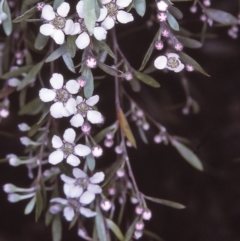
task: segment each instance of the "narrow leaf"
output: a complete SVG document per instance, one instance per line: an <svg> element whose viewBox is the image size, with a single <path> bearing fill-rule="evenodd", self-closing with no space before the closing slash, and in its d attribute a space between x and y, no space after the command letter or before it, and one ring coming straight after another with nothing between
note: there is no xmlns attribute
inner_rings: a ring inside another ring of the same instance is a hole
<svg viewBox="0 0 240 241"><path fill-rule="evenodd" d="M3 3L3 9L2 7L3 12L7 14L7 19L4 20L2 24L3 24L3 28L6 35L9 36L12 32L12 24L11 13L9 8L8 1L5 0Z"/></svg>
<svg viewBox="0 0 240 241"><path fill-rule="evenodd" d="M67 44L64 44L62 45L49 55L45 61L45 63L51 62L57 59L67 52Z"/></svg>
<svg viewBox="0 0 240 241"><path fill-rule="evenodd" d="M26 73L34 66L32 65L26 65L28 66L24 66L12 71L8 72L1 76L0 77L2 79L8 79L13 77L17 77L24 73Z"/></svg>
<svg viewBox="0 0 240 241"><path fill-rule="evenodd" d="M95 218L96 227L99 240L102 241L107 241L107 236L105 224L105 221L102 214L100 209L98 205L96 207L97 214Z"/></svg>
<svg viewBox="0 0 240 241"><path fill-rule="evenodd" d="M147 196L144 195L145 198L150 201L160 204L168 206L174 208L178 209L182 209L186 208L185 206L179 203L163 199L156 198Z"/></svg>
<svg viewBox="0 0 240 241"><path fill-rule="evenodd" d="M102 70L108 74L113 76L124 77L124 73L120 71L105 64L99 61L98 60L98 65Z"/></svg>
<svg viewBox="0 0 240 241"><path fill-rule="evenodd" d="M121 108L119 106L118 112L117 110L117 115L120 126L123 132L128 140L133 146L133 147L137 148L135 139L133 135L127 120Z"/></svg>
<svg viewBox="0 0 240 241"><path fill-rule="evenodd" d="M95 23L97 19L95 8L96 7L95 0L87 0L89 1L84 1L84 21L87 28L90 33L91 34L92 34L95 26Z"/></svg>
<svg viewBox="0 0 240 241"><path fill-rule="evenodd" d="M102 130L95 136L94 137L95 142L98 143L104 139L107 133L108 133L114 130L115 128L116 130L117 125L115 122L114 124Z"/></svg>
<svg viewBox="0 0 240 241"><path fill-rule="evenodd" d="M53 7L54 11L55 10L65 1L63 0L54 0Z"/></svg>
<svg viewBox="0 0 240 241"><path fill-rule="evenodd" d="M147 144L148 144L148 141L144 131L140 126L138 126L138 130L141 138L144 143Z"/></svg>
<svg viewBox="0 0 240 241"><path fill-rule="evenodd" d="M55 216L52 223L52 241L61 241L62 237L62 227L61 220L59 215L55 215Z"/></svg>
<svg viewBox="0 0 240 241"><path fill-rule="evenodd" d="M115 58L115 56L111 49L110 48L106 43L106 42L103 41L99 41L95 40L94 43L95 44L105 51L108 53L106 54L108 54L113 58Z"/></svg>
<svg viewBox="0 0 240 241"><path fill-rule="evenodd" d="M145 15L146 9L146 1L144 0L134 0L133 3L134 8L135 8L137 13L142 17Z"/></svg>
<svg viewBox="0 0 240 241"><path fill-rule="evenodd" d="M153 239L159 241L165 241L163 239L156 234L148 230L144 229L143 231L144 235L148 236Z"/></svg>
<svg viewBox="0 0 240 241"><path fill-rule="evenodd" d="M76 52L76 46L75 41L77 36L75 35L71 36L73 35L69 35L67 38L67 50L69 53L72 59L73 57L74 59Z"/></svg>
<svg viewBox="0 0 240 241"><path fill-rule="evenodd" d="M69 53L70 52L67 52L63 54L62 57L67 67L71 72L76 73L74 66L73 60L72 59Z"/></svg>
<svg viewBox="0 0 240 241"><path fill-rule="evenodd" d="M43 200L42 196L41 191L39 188L36 192L36 204L35 213L35 217L36 221L38 220L43 210Z"/></svg>
<svg viewBox="0 0 240 241"><path fill-rule="evenodd" d="M85 68L82 73L82 74L86 79L87 81L84 87L84 94L86 98L90 98L92 96L94 89L94 81L91 69L89 68Z"/></svg>
<svg viewBox="0 0 240 241"><path fill-rule="evenodd" d="M168 22L172 29L178 31L179 31L179 25L175 18L174 19L173 15L168 12L167 11L167 16Z"/></svg>
<svg viewBox="0 0 240 241"><path fill-rule="evenodd" d="M29 214L33 211L36 201L36 196L34 196L29 202L25 208L24 213L25 215Z"/></svg>
<svg viewBox="0 0 240 241"><path fill-rule="evenodd" d="M38 97L34 99L25 105L20 110L18 114L21 115L27 115L25 114L31 115L35 115L39 113L42 109L44 106L44 104Z"/></svg>
<svg viewBox="0 0 240 241"><path fill-rule="evenodd" d="M183 46L190 48L200 48L202 47L202 43L196 40L181 36L176 36L179 41L183 44Z"/></svg>
<svg viewBox="0 0 240 241"><path fill-rule="evenodd" d="M25 13L20 16L19 16L11 22L16 23L22 22L22 21L27 19L34 15L37 11L37 9L35 6L33 7L25 12Z"/></svg>
<svg viewBox="0 0 240 241"><path fill-rule="evenodd" d="M42 50L46 45L49 39L49 36L46 36L42 34L39 32L35 40L35 41L34 45L35 49L40 50Z"/></svg>
<svg viewBox="0 0 240 241"><path fill-rule="evenodd" d="M141 90L141 86L139 80L133 76L133 77L129 82L131 86L133 91L135 92L139 92Z"/></svg>
<svg viewBox="0 0 240 241"><path fill-rule="evenodd" d="M176 19L182 19L183 18L183 14L179 9L174 6L170 6L169 5L168 10Z"/></svg>
<svg viewBox="0 0 240 241"><path fill-rule="evenodd" d="M174 139L171 143L177 150L184 159L190 164L198 170L201 171L203 171L203 166L201 162L197 156L191 150L181 143L175 140Z"/></svg>
<svg viewBox="0 0 240 241"><path fill-rule="evenodd" d="M160 85L155 79L148 75L137 71L134 71L134 74L136 77L137 78L144 83L150 86L155 88L159 88L160 86Z"/></svg>
<svg viewBox="0 0 240 241"><path fill-rule="evenodd" d="M137 222L139 219L137 216L127 231L127 233L125 235L124 241L130 241L131 240L135 230L135 226Z"/></svg>
<svg viewBox="0 0 240 241"><path fill-rule="evenodd" d="M112 220L108 219L106 219L106 222L108 226L113 232L120 241L124 241L124 237L120 229Z"/></svg>

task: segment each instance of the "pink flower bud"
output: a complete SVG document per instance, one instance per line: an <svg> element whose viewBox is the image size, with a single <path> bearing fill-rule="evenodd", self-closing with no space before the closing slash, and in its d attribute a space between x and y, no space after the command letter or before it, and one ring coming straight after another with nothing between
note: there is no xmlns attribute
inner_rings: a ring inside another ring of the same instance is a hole
<svg viewBox="0 0 240 241"><path fill-rule="evenodd" d="M40 2L38 4L37 2L36 8L39 10L37 11L42 11L43 8L45 4L46 3Z"/></svg>
<svg viewBox="0 0 240 241"><path fill-rule="evenodd" d="M136 205L135 212L137 215L141 215L143 212L143 207L138 205L137 207Z"/></svg>
<svg viewBox="0 0 240 241"><path fill-rule="evenodd" d="M92 148L92 153L94 157L100 157L103 153L103 151L101 147L99 146L95 146L93 147Z"/></svg>
<svg viewBox="0 0 240 241"><path fill-rule="evenodd" d="M155 48L158 50L162 50L164 46L163 42L159 40L155 42Z"/></svg>
<svg viewBox="0 0 240 241"><path fill-rule="evenodd" d="M92 57L88 57L86 61L86 63L87 67L91 68L95 68L97 66L97 62L96 58Z"/></svg>
<svg viewBox="0 0 240 241"><path fill-rule="evenodd" d="M88 123L84 123L81 128L81 129L85 134L89 134L89 133L91 129L91 125Z"/></svg>
<svg viewBox="0 0 240 241"><path fill-rule="evenodd" d="M131 72L127 72L126 74L125 72L125 78L128 82L129 81L133 79L133 76Z"/></svg>
<svg viewBox="0 0 240 241"><path fill-rule="evenodd" d="M142 221L138 221L135 225L135 229L139 231L143 230L144 228L144 223Z"/></svg>
<svg viewBox="0 0 240 241"><path fill-rule="evenodd" d="M87 81L85 77L82 76L78 78L77 81L82 89L83 86L84 87Z"/></svg>
<svg viewBox="0 0 240 241"><path fill-rule="evenodd" d="M159 135L155 135L154 138L154 142L158 144L162 142L162 137Z"/></svg>
<svg viewBox="0 0 240 241"><path fill-rule="evenodd" d="M190 12L192 13L196 13L197 11L197 7L198 6L194 5L190 7Z"/></svg>
<svg viewBox="0 0 240 241"><path fill-rule="evenodd" d="M190 72L192 72L194 69L192 65L187 64L186 66L186 70Z"/></svg>
<svg viewBox="0 0 240 241"><path fill-rule="evenodd" d="M142 218L145 220L150 220L152 216L152 212L148 209L145 209L142 214Z"/></svg>
<svg viewBox="0 0 240 241"><path fill-rule="evenodd" d="M110 210L112 206L112 204L110 200L103 200L100 205L103 210L106 211Z"/></svg>
<svg viewBox="0 0 240 241"><path fill-rule="evenodd" d="M176 43L174 47L177 51L181 51L183 49L183 45L180 43Z"/></svg>
<svg viewBox="0 0 240 241"><path fill-rule="evenodd" d="M115 152L118 154L122 154L123 150L122 146L116 146L115 148Z"/></svg>
<svg viewBox="0 0 240 241"><path fill-rule="evenodd" d="M114 196L116 193L116 189L114 188L109 188L108 190L108 194L112 196Z"/></svg>
<svg viewBox="0 0 240 241"><path fill-rule="evenodd" d="M113 146L114 142L113 140L107 139L104 141L104 145L109 148Z"/></svg>
<svg viewBox="0 0 240 241"><path fill-rule="evenodd" d="M165 22L167 18L167 16L165 12L159 12L157 15L157 17L160 23L161 22Z"/></svg>

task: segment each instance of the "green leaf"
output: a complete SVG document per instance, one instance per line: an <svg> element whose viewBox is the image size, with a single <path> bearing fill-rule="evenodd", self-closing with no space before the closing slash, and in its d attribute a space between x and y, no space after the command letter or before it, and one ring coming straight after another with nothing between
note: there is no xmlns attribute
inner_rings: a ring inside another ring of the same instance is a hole
<svg viewBox="0 0 240 241"><path fill-rule="evenodd" d="M97 232L99 240L100 241L107 241L107 235L106 231L105 222L104 218L99 207L99 205L97 205L96 208L97 216L96 214L95 220Z"/></svg>
<svg viewBox="0 0 240 241"><path fill-rule="evenodd" d="M110 126L102 130L95 136L94 137L95 142L98 143L104 139L107 133L108 133L112 131L117 128L117 124L115 123L111 125Z"/></svg>
<svg viewBox="0 0 240 241"><path fill-rule="evenodd" d="M179 9L174 6L170 6L169 5L168 10L176 19L182 19L183 18L183 14Z"/></svg>
<svg viewBox="0 0 240 241"><path fill-rule="evenodd" d="M24 213L25 215L29 214L33 211L36 201L36 196L34 196L29 202L25 208Z"/></svg>
<svg viewBox="0 0 240 241"><path fill-rule="evenodd" d="M69 53L72 59L73 57L74 59L76 52L76 46L75 42L77 35L69 35L67 38L67 50Z"/></svg>
<svg viewBox="0 0 240 241"><path fill-rule="evenodd" d="M45 225L48 226L49 226L49 225L52 221L54 217L53 213L52 215L49 211L47 213L46 211L45 218Z"/></svg>
<svg viewBox="0 0 240 241"><path fill-rule="evenodd" d="M153 39L153 40L150 46L149 47L149 48L146 54L145 55L140 68L139 67L139 71L142 71L145 67L147 63L150 58L155 47L155 43L157 40L159 35L159 31L158 31Z"/></svg>
<svg viewBox="0 0 240 241"><path fill-rule="evenodd" d="M106 43L107 42L102 41L98 41L94 39L94 44L95 44L105 51L113 58L115 58L115 56L111 49L110 48Z"/></svg>
<svg viewBox="0 0 240 241"><path fill-rule="evenodd" d="M96 8L95 0L87 0L89 1L84 1L84 21L87 28L91 35L93 33L95 27L95 23L97 19L95 8Z"/></svg>
<svg viewBox="0 0 240 241"><path fill-rule="evenodd" d="M196 40L181 36L176 36L176 37L183 45L184 46L190 48L200 48L202 47L202 43Z"/></svg>
<svg viewBox="0 0 240 241"><path fill-rule="evenodd" d="M52 223L52 241L61 241L62 237L62 225L61 220L59 215L55 215Z"/></svg>
<svg viewBox="0 0 240 241"><path fill-rule="evenodd" d="M148 230L144 229L143 231L144 235L148 236L153 239L159 241L165 241L163 239L156 234Z"/></svg>
<svg viewBox="0 0 240 241"><path fill-rule="evenodd" d="M98 66L105 72L110 75L120 77L124 77L124 73L120 71L105 64L99 61L98 62Z"/></svg>
<svg viewBox="0 0 240 241"><path fill-rule="evenodd" d="M207 76L210 77L210 75L208 75L205 71L196 61L186 54L182 52L180 52L178 53L184 63L187 64L191 65L195 68L194 69Z"/></svg>
<svg viewBox="0 0 240 241"><path fill-rule="evenodd" d="M219 10L215 9L208 8L204 11L207 16L214 21L225 25L233 25L237 24L237 18L236 18L231 14L224 11Z"/></svg>
<svg viewBox="0 0 240 241"><path fill-rule="evenodd" d="M187 162L198 170L201 171L203 171L203 166L201 162L197 156L187 147L181 143L175 140L174 139L171 143L177 150L180 154Z"/></svg>
<svg viewBox="0 0 240 241"><path fill-rule="evenodd" d="M86 79L87 81L84 87L84 94L86 98L90 98L92 96L94 89L94 81L91 69L86 67L83 71L82 74Z"/></svg>
<svg viewBox="0 0 240 241"><path fill-rule="evenodd" d="M186 208L185 206L179 203L163 199L156 198L147 196L144 195L145 198L150 201L160 204L168 206L174 208L178 209L182 209Z"/></svg>
<svg viewBox="0 0 240 241"><path fill-rule="evenodd" d="M35 40L35 41L34 45L35 49L40 50L42 50L46 45L49 39L49 36L46 36L42 34L39 32Z"/></svg>
<svg viewBox="0 0 240 241"><path fill-rule="evenodd" d="M133 3L134 8L135 8L137 13L141 16L143 17L145 15L146 9L146 1L144 0L134 0Z"/></svg>
<svg viewBox="0 0 240 241"><path fill-rule="evenodd" d="M144 83L150 86L155 88L159 88L160 86L160 85L155 79L148 75L137 71L134 71L134 74L136 77L137 78Z"/></svg>
<svg viewBox="0 0 240 241"><path fill-rule="evenodd" d="M45 62L40 62L34 66L25 77L21 82L18 87L17 90L20 90L27 86L29 84L34 82L38 73L39 73L44 63Z"/></svg>
<svg viewBox="0 0 240 241"><path fill-rule="evenodd" d="M132 145L135 148L137 148L135 139L129 125L127 120L121 108L119 106L119 109L117 111L117 117L121 128L123 132L128 140Z"/></svg>
<svg viewBox="0 0 240 241"><path fill-rule="evenodd" d="M22 21L27 19L34 15L37 11L37 9L35 5L34 7L33 7L20 16L19 16L11 22L16 23L22 22Z"/></svg>
<svg viewBox="0 0 240 241"><path fill-rule="evenodd" d="M112 220L108 219L106 219L107 226L109 227L120 241L124 241L124 237L120 229Z"/></svg>
<svg viewBox="0 0 240 241"><path fill-rule="evenodd" d="M4 1L3 4L3 9L2 7L3 12L7 14L7 19L3 21L3 28L6 35L9 36L12 32L12 24L11 13L9 8L8 1Z"/></svg>
<svg viewBox="0 0 240 241"><path fill-rule="evenodd" d="M26 114L31 115L35 115L39 113L42 109L44 107L44 103L38 98L40 97L38 97L34 99L21 108L18 114L20 115L24 115Z"/></svg>
<svg viewBox="0 0 240 241"><path fill-rule="evenodd" d="M135 219L127 231L126 235L125 233L125 237L124 241L130 241L131 240L135 230L135 226L139 219L139 217L136 217Z"/></svg>
<svg viewBox="0 0 240 241"><path fill-rule="evenodd" d="M72 59L69 53L70 52L67 52L63 54L62 57L67 67L71 72L76 73L74 66L73 60Z"/></svg>
<svg viewBox="0 0 240 241"><path fill-rule="evenodd" d="M34 66L32 65L26 65L28 66L24 66L12 71L8 72L1 76L0 77L2 79L7 79L20 76L21 74L26 73Z"/></svg>
<svg viewBox="0 0 240 241"><path fill-rule="evenodd" d="M141 86L139 80L133 76L133 77L129 82L131 86L133 91L135 92L139 92L141 90Z"/></svg>
<svg viewBox="0 0 240 241"><path fill-rule="evenodd" d="M57 59L67 52L67 45L66 43L62 45L49 55L45 61L45 63L51 62Z"/></svg>
<svg viewBox="0 0 240 241"><path fill-rule="evenodd" d="M90 154L86 156L86 160L88 168L92 171L96 168L95 167L96 162L94 157L91 152ZM86 139L86 144L91 150L91 145L88 139Z"/></svg>
<svg viewBox="0 0 240 241"><path fill-rule="evenodd" d="M54 11L55 10L65 1L63 0L54 0L53 7Z"/></svg>
<svg viewBox="0 0 240 241"><path fill-rule="evenodd" d="M167 11L167 16L168 22L170 26L173 30L179 31L179 25L175 18L174 19L173 15L168 12Z"/></svg>
<svg viewBox="0 0 240 241"><path fill-rule="evenodd" d="M35 217L36 221L38 220L43 210L43 205L44 207L43 203L43 199L42 196L41 191L39 188L36 192L36 204L35 213Z"/></svg>
<svg viewBox="0 0 240 241"><path fill-rule="evenodd" d="M144 131L140 126L138 126L138 130L141 138L144 143L147 144L148 144L148 141Z"/></svg>

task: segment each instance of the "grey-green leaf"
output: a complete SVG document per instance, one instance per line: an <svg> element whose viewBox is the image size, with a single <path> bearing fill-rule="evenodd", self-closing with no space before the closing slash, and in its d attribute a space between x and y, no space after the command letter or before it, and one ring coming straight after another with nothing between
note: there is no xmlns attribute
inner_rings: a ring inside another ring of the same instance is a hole
<svg viewBox="0 0 240 241"><path fill-rule="evenodd" d="M29 214L33 211L36 201L36 196L34 196L29 202L25 208L24 213L25 215Z"/></svg>
<svg viewBox="0 0 240 241"><path fill-rule="evenodd" d="M35 217L36 221L37 221L41 214L42 213L44 204L43 203L43 198L41 192L41 191L39 188L36 192L36 204L35 213Z"/></svg>
<svg viewBox="0 0 240 241"><path fill-rule="evenodd" d="M187 162L198 170L201 171L203 171L203 166L200 160L197 156L198 155L194 154L192 150L191 150L187 147L181 143L175 140L174 139L171 143L177 150L180 154Z"/></svg>
<svg viewBox="0 0 240 241"><path fill-rule="evenodd" d="M183 18L183 14L179 9L174 6L170 6L169 5L168 10L176 19L182 19Z"/></svg>
<svg viewBox="0 0 240 241"><path fill-rule="evenodd" d="M124 73L123 73L120 71L105 64L99 61L98 60L98 65L102 70L108 74L113 76L124 77Z"/></svg>
<svg viewBox="0 0 240 241"><path fill-rule="evenodd" d="M219 10L215 9L213 9L209 8L205 10L205 14L211 19L216 22L226 25L233 25L237 24L237 18L236 18L231 14L224 11Z"/></svg>
<svg viewBox="0 0 240 241"><path fill-rule="evenodd" d="M139 80L133 76L133 77L129 82L131 86L133 91L135 92L139 92L141 90L141 86Z"/></svg>
<svg viewBox="0 0 240 241"><path fill-rule="evenodd" d="M24 66L12 71L8 72L1 76L0 77L2 79L7 79L20 76L20 75L29 71L33 66L34 65L26 65L28 66Z"/></svg>
<svg viewBox="0 0 240 241"><path fill-rule="evenodd" d="M67 45L66 43L62 45L49 55L45 61L45 63L51 62L57 59L67 52Z"/></svg>
<svg viewBox="0 0 240 241"><path fill-rule="evenodd" d="M71 72L76 73L74 66L73 60L72 59L69 53L70 52L67 52L63 54L62 57L67 67Z"/></svg>
<svg viewBox="0 0 240 241"><path fill-rule="evenodd" d="M62 225L61 220L59 215L55 215L55 216L52 223L52 241L61 241L62 237Z"/></svg>
<svg viewBox="0 0 240 241"><path fill-rule="evenodd" d="M6 35L9 36L12 32L12 22L11 13L9 8L8 1L4 1L3 4L3 11L6 15L7 13L7 19L3 21L3 28Z"/></svg>
<svg viewBox="0 0 240 241"><path fill-rule="evenodd" d="M135 8L137 13L141 16L143 17L145 15L146 9L146 1L144 0L134 0L133 3L134 8Z"/></svg>
<svg viewBox="0 0 240 241"><path fill-rule="evenodd" d="M94 89L94 81L91 69L89 68L84 68L83 73L82 71L82 75L86 78L87 81L84 87L84 94L86 98L90 98L92 96Z"/></svg>
<svg viewBox="0 0 240 241"><path fill-rule="evenodd" d="M136 78L137 78L144 83L155 88L159 88L160 86L160 85L155 79L148 75L137 71L134 71L134 74Z"/></svg>
<svg viewBox="0 0 240 241"><path fill-rule="evenodd" d="M72 59L73 57L74 59L76 52L76 46L75 42L77 35L69 35L67 38L67 50L69 53Z"/></svg>
<svg viewBox="0 0 240 241"><path fill-rule="evenodd" d="M26 114L31 115L35 115L39 113L42 109L44 106L44 104L38 97L34 99L25 105L24 105L22 109L21 108L18 114L20 115L24 115Z"/></svg>
<svg viewBox="0 0 240 241"><path fill-rule="evenodd" d="M35 41L34 45L35 49L40 50L42 50L46 45L49 39L49 36L46 36L42 34L39 32L35 40Z"/></svg>
<svg viewBox="0 0 240 241"><path fill-rule="evenodd" d="M87 0L89 1L84 1L84 18L85 24L87 28L90 33L91 34L92 34L95 26L95 23L97 19L95 8L96 8L95 0Z"/></svg>
<svg viewBox="0 0 240 241"><path fill-rule="evenodd" d="M190 48L200 48L202 47L202 43L196 40L189 38L181 36L176 36L179 41L183 44L183 46Z"/></svg>
<svg viewBox="0 0 240 241"><path fill-rule="evenodd" d="M53 7L54 11L55 10L65 1L63 0L54 0Z"/></svg>
<svg viewBox="0 0 240 241"><path fill-rule="evenodd" d="M168 22L170 26L173 30L179 31L179 25L175 18L174 19L173 15L168 12L167 11L167 16Z"/></svg>
<svg viewBox="0 0 240 241"><path fill-rule="evenodd" d="M108 219L106 219L107 226L109 227L120 241L124 241L124 237L120 229L112 220Z"/></svg>
<svg viewBox="0 0 240 241"><path fill-rule="evenodd" d="M13 23L17 23L22 22L22 21L27 19L34 15L37 11L37 9L34 5L34 7L28 10L23 14L12 21Z"/></svg>
<svg viewBox="0 0 240 241"><path fill-rule="evenodd" d="M137 216L127 231L125 235L124 241L130 241L131 240L135 230L135 225L137 222L139 218Z"/></svg>
<svg viewBox="0 0 240 241"><path fill-rule="evenodd" d="M100 209L98 205L96 207L97 216L96 214L95 220L96 226L98 237L100 241L107 241L107 236L105 224L105 221L102 214Z"/></svg>

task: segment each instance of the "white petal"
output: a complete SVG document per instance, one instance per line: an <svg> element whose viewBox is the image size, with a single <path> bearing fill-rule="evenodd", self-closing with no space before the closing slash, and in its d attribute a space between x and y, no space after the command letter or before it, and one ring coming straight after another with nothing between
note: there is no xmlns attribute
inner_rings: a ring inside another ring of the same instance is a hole
<svg viewBox="0 0 240 241"><path fill-rule="evenodd" d="M69 80L66 84L66 89L67 89L69 93L73 94L77 94L79 90L80 86L78 82L75 80Z"/></svg>
<svg viewBox="0 0 240 241"><path fill-rule="evenodd" d="M172 57L178 59L179 59L179 55L174 53L168 53L167 56L168 58Z"/></svg>
<svg viewBox="0 0 240 241"><path fill-rule="evenodd" d="M79 203L86 204L90 204L95 198L95 194L87 191L83 193L79 200L81 202Z"/></svg>
<svg viewBox="0 0 240 241"><path fill-rule="evenodd" d="M118 11L117 15L117 19L119 22L124 24L130 22L134 20L133 15L130 13L128 13L124 11Z"/></svg>
<svg viewBox="0 0 240 241"><path fill-rule="evenodd" d="M95 173L90 179L89 177L90 182L94 184L102 182L104 180L105 174L102 172L99 172Z"/></svg>
<svg viewBox="0 0 240 241"><path fill-rule="evenodd" d="M75 179L68 176L64 174L61 174L60 176L61 180L67 184L73 184L77 181Z"/></svg>
<svg viewBox="0 0 240 241"><path fill-rule="evenodd" d="M107 4L111 2L113 0L101 0L102 5L103 4Z"/></svg>
<svg viewBox="0 0 240 241"><path fill-rule="evenodd" d="M81 33L78 37L75 42L77 46L79 49L83 49L87 47L88 46L90 42L90 38L88 34L86 32L82 32L84 33Z"/></svg>
<svg viewBox="0 0 240 241"><path fill-rule="evenodd" d="M68 117L72 114L71 113L70 114L65 106L63 106L62 110L61 108L61 113L63 117Z"/></svg>
<svg viewBox="0 0 240 241"><path fill-rule="evenodd" d="M115 23L115 22L112 17L107 16L105 20L101 23L101 26L105 28L107 30L108 30L114 27Z"/></svg>
<svg viewBox="0 0 240 241"><path fill-rule="evenodd" d="M102 192L102 189L99 185L89 184L87 188L88 191L95 194L98 194Z"/></svg>
<svg viewBox="0 0 240 241"><path fill-rule="evenodd" d="M69 12L70 8L70 5L68 3L64 2L57 8L57 13L62 17L66 17Z"/></svg>
<svg viewBox="0 0 240 241"><path fill-rule="evenodd" d="M82 126L84 122L84 121L83 117L79 114L77 114L73 116L70 121L71 125L77 128L78 127Z"/></svg>
<svg viewBox="0 0 240 241"><path fill-rule="evenodd" d="M84 1L80 0L82 1L79 1L76 7L77 12L80 18L84 18Z"/></svg>
<svg viewBox="0 0 240 241"><path fill-rule="evenodd" d="M164 1L161 1L157 3L157 6L160 11L166 11L168 7L168 3L167 5Z"/></svg>
<svg viewBox="0 0 240 241"><path fill-rule="evenodd" d="M174 72L179 72L183 70L184 68L184 64L180 63L178 67L174 69Z"/></svg>
<svg viewBox="0 0 240 241"><path fill-rule="evenodd" d="M87 146L85 145L79 144L75 146L74 149L75 153L79 156L87 156L90 152L91 154L91 149Z"/></svg>
<svg viewBox="0 0 240 241"><path fill-rule="evenodd" d="M64 79L62 75L57 73L54 73L51 78L50 81L51 86L55 89L61 89L63 86Z"/></svg>
<svg viewBox="0 0 240 241"><path fill-rule="evenodd" d="M62 30L58 29L59 30L55 30L51 36L55 41L57 45L58 44L60 45L64 43L65 37L65 36Z"/></svg>
<svg viewBox="0 0 240 241"><path fill-rule="evenodd" d="M53 33L54 27L52 24L44 24L40 26L40 33L46 36L49 36Z"/></svg>
<svg viewBox="0 0 240 241"><path fill-rule="evenodd" d="M87 100L86 99L86 104L90 106L94 106L99 100L99 96L97 95L95 95L91 97Z"/></svg>
<svg viewBox="0 0 240 241"><path fill-rule="evenodd" d="M74 23L74 27L72 33L69 34L71 35L75 35L80 33L81 32L80 23Z"/></svg>
<svg viewBox="0 0 240 241"><path fill-rule="evenodd" d="M53 10L52 6L51 6L47 4L47 5L44 6L42 10L42 15L40 16L46 20L50 21L54 19L55 17L55 12Z"/></svg>
<svg viewBox="0 0 240 241"><path fill-rule="evenodd" d="M82 170L78 168L74 168L73 171L73 176L76 178L83 178L87 177L86 173L82 171Z"/></svg>
<svg viewBox="0 0 240 241"><path fill-rule="evenodd" d="M101 27L95 27L94 30L94 35L96 39L100 41L106 39L107 31L106 32L105 28Z"/></svg>
<svg viewBox="0 0 240 241"><path fill-rule="evenodd" d="M97 22L99 22L103 21L106 17L108 12L107 8L103 6L103 8L100 8L100 15L98 19L97 18Z"/></svg>
<svg viewBox="0 0 240 241"><path fill-rule="evenodd" d="M70 143L74 143L75 138L76 136L76 132L71 128L69 128L65 130L63 137L65 141Z"/></svg>
<svg viewBox="0 0 240 241"><path fill-rule="evenodd" d="M88 218L96 216L97 213L92 211L93 210L87 209L89 208L80 207L79 211L80 211L81 214Z"/></svg>
<svg viewBox="0 0 240 241"><path fill-rule="evenodd" d="M58 164L59 163L63 160L64 154L62 151L55 151L53 152L49 155L48 162L54 165Z"/></svg>
<svg viewBox="0 0 240 241"><path fill-rule="evenodd" d="M74 216L74 211L72 207L65 207L63 211L65 219L68 221L72 221L72 220Z"/></svg>
<svg viewBox="0 0 240 241"><path fill-rule="evenodd" d="M39 96L42 101L45 102L53 101L55 99L56 95L56 93L52 90L44 88L42 88L39 92Z"/></svg>
<svg viewBox="0 0 240 241"><path fill-rule="evenodd" d="M60 137L59 137L55 135L54 135L52 139L52 144L53 148L60 148L63 144L63 143Z"/></svg>
<svg viewBox="0 0 240 241"><path fill-rule="evenodd" d="M62 113L62 109L64 108L63 104L61 102L57 102L53 104L50 108L50 114L55 118L61 118L63 117Z"/></svg>
<svg viewBox="0 0 240 241"><path fill-rule="evenodd" d="M67 163L71 165L72 166L78 166L80 163L80 159L74 155L70 154L67 159Z"/></svg>
<svg viewBox="0 0 240 241"><path fill-rule="evenodd" d="M79 185L74 185L64 184L64 193L67 197L74 198L79 198L81 195L83 191L82 187L78 186Z"/></svg>
<svg viewBox="0 0 240 241"><path fill-rule="evenodd" d="M81 96L77 96L76 100L76 104L81 104L79 103L83 102L83 98Z"/></svg>
<svg viewBox="0 0 240 241"><path fill-rule="evenodd" d="M74 98L70 98L67 102L65 106L67 110L70 114L71 115L75 113L76 113L76 102Z"/></svg>
<svg viewBox="0 0 240 241"><path fill-rule="evenodd" d="M103 122L103 118L100 112L93 110L89 110L87 113L87 118L92 124L96 124L101 123Z"/></svg>
<svg viewBox="0 0 240 241"><path fill-rule="evenodd" d="M117 0L116 3L119 7L124 8L128 6L129 6L129 4L133 1L131 0Z"/></svg>
<svg viewBox="0 0 240 241"><path fill-rule="evenodd" d="M51 202L56 202L61 204L64 205L68 204L68 201L66 199L60 198L54 198L49 201Z"/></svg>
<svg viewBox="0 0 240 241"><path fill-rule="evenodd" d="M68 19L65 24L64 30L63 30L66 35L67 35L71 34L74 30L74 25L73 20L69 19Z"/></svg>
<svg viewBox="0 0 240 241"><path fill-rule="evenodd" d="M167 57L165 56L159 56L159 57L155 59L154 64L154 66L158 69L164 69L167 65Z"/></svg>

